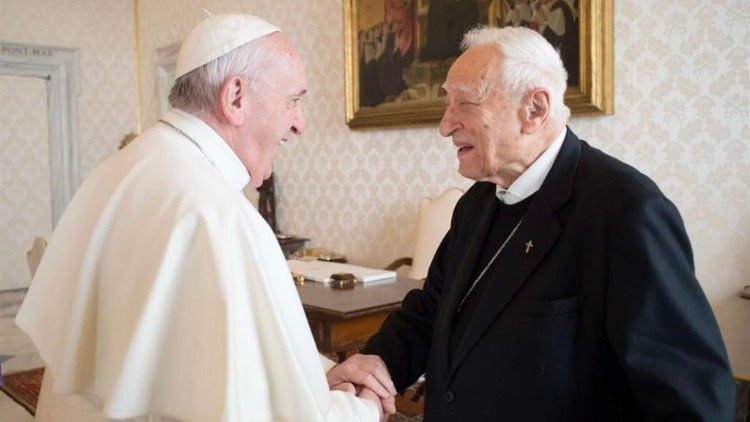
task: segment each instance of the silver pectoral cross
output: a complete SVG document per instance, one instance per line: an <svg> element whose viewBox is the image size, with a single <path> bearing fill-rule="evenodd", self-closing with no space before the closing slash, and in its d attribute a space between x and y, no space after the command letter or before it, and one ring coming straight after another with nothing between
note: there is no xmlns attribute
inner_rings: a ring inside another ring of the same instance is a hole
<svg viewBox="0 0 750 422"><path fill-rule="evenodd" d="M525 253L528 254L530 250L534 246L532 241L530 240L526 242L525 245L526 246Z"/></svg>

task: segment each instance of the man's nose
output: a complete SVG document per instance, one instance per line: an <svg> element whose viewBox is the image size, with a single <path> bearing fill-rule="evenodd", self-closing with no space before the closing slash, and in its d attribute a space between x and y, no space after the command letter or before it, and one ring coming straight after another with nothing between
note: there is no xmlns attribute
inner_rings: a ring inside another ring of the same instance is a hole
<svg viewBox="0 0 750 422"><path fill-rule="evenodd" d="M297 135L301 135L305 129L305 119L304 114L300 108L298 112L295 117L292 123L291 132Z"/></svg>
<svg viewBox="0 0 750 422"><path fill-rule="evenodd" d="M452 135L456 130L460 128L460 121L456 117L455 113L452 106L448 104L439 125L439 132L443 137L447 137Z"/></svg>

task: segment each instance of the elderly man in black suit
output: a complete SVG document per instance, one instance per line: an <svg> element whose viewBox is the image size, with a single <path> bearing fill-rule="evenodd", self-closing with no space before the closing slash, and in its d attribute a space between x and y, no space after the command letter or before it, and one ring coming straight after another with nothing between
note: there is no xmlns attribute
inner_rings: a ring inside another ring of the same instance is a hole
<svg viewBox="0 0 750 422"><path fill-rule="evenodd" d="M678 211L649 178L582 141L566 126L570 112L563 102L567 75L558 54L539 34L528 29L507 27L474 29L464 37L464 52L453 65L444 84L448 105L439 130L456 145L461 175L476 181L455 207L451 225L434 258L423 290L411 291L364 348L365 355L356 355L328 373L329 381L342 382L348 373L385 363L399 391L407 387L426 371L426 421L527 421L635 420L650 419L730 421L733 413L734 388L724 345L711 309L695 277L691 247Z"/></svg>

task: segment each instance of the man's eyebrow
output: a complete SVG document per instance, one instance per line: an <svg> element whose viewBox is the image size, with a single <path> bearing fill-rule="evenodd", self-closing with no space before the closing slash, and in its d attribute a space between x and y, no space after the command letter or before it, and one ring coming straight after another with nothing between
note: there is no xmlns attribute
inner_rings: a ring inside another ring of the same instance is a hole
<svg viewBox="0 0 750 422"><path fill-rule="evenodd" d="M307 89L304 89L299 92L293 95L294 96L302 96L306 94L307 93Z"/></svg>

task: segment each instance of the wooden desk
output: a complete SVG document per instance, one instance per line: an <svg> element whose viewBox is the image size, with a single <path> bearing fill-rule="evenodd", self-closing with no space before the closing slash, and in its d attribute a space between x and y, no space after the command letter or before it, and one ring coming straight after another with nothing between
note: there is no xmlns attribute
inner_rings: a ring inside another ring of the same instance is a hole
<svg viewBox="0 0 750 422"><path fill-rule="evenodd" d="M387 280L356 285L352 290L333 290L327 284L309 281L297 288L318 349L324 353L335 353L341 361L358 351L377 330L388 315L400 306L401 301L408 291L422 287L424 281L399 277L395 280Z"/></svg>

